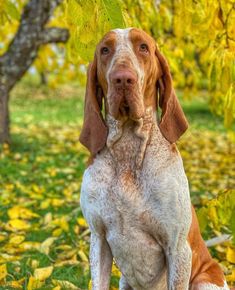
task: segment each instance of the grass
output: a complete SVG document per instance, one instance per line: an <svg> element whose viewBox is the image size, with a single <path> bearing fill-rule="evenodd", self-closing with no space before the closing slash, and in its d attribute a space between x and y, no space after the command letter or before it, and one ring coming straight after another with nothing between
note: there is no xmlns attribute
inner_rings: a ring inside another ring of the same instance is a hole
<svg viewBox="0 0 235 290"><path fill-rule="evenodd" d="M79 133L82 123L84 90L74 85L61 87L52 91L45 88L32 87L29 83L24 83L17 86L13 92L10 105L12 141L11 147L2 146L0 156L0 289L17 289L11 287L18 285L19 289L55 289L87 289L90 278L88 258L89 242L89 232L79 206L79 195L82 176L88 156L87 152L78 142ZM234 177L231 172L234 164L230 157L234 149L225 132L220 119L211 114L208 108L206 100L201 97L190 102L182 100L183 107L191 126L179 143L189 181L193 203L200 208L206 198L215 196L221 191L234 187ZM119 272L113 265L112 289L116 289ZM231 269L230 263L222 265L226 273L230 273ZM223 262L227 258L225 253L217 257ZM36 279L35 272L38 268L42 279ZM48 276L43 276L41 268L47 271ZM207 237L209 233L203 233ZM51 266L53 271L50 273Z"/></svg>

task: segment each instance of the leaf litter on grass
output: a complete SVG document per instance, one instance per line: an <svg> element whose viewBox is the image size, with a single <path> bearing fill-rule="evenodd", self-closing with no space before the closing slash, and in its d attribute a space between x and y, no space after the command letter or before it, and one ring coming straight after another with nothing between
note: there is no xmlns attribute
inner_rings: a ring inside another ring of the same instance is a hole
<svg viewBox="0 0 235 290"><path fill-rule="evenodd" d="M0 289L55 289L86 289L91 288L88 257L89 249L89 232L87 224L82 215L79 205L79 195L82 176L88 156L87 152L78 141L79 132L76 125L67 125L53 126L46 123L40 123L40 125L30 124L24 126L12 125L13 141L12 147L3 144L0 157ZM193 202L198 209L203 206L207 209L211 198L215 198L220 191L235 189L234 162L232 158L235 149L224 133L191 130L179 141L179 148L183 158L185 169L189 180ZM212 254L220 263L230 284L234 283L234 244L230 241L212 249ZM222 228L216 228L212 221L208 220L209 227L205 228L204 237L209 238L231 230L225 222ZM117 282L120 274L115 265L113 267L112 289L117 289ZM215 207L215 214L217 217L219 208Z"/></svg>

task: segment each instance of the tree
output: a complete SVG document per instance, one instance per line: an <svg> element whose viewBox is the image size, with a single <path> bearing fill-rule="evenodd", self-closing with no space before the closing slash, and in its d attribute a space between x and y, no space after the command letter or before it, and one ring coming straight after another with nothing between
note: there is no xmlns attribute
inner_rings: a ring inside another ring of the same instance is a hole
<svg viewBox="0 0 235 290"><path fill-rule="evenodd" d="M8 108L9 94L11 90L17 82L29 68L37 56L38 51L40 46L49 43L66 42L69 35L66 29L51 27L49 28L45 27L54 10L61 2L61 0L43 0L39 1L35 0L31 0L24 8L18 30L7 50L0 58L0 143L6 142L10 142L9 129L9 112Z"/></svg>
<svg viewBox="0 0 235 290"><path fill-rule="evenodd" d="M235 0L200 0L196 1L188 0L175 1L171 0L160 1L140 0L76 0L30 1L26 7L30 7L32 3L39 6L45 3L50 6L41 20L33 25L36 35L29 31L31 46L24 55L28 54L30 61L23 61L16 48L20 39L24 34L21 20L20 29L16 32L20 12L27 0L0 0L0 21L9 23L8 27L3 31L0 24L0 49L4 54L0 59L0 91L2 96L0 106L0 122L8 132L7 109L8 95L18 76L18 80L32 63L39 74L46 78L50 86L54 87L59 83L74 79L84 81L84 66L92 59L95 47L97 43L104 33L114 28L137 27L144 29L153 36L170 63L175 86L183 91L184 96L193 98L201 88L208 91L209 101L211 110L224 118L224 125L230 129L235 119L235 32L234 28L235 10ZM59 6L48 24L62 27L70 32L70 37L66 45L54 50L53 46L41 44L56 42L66 42L68 35L61 27L59 35L55 35L55 28L44 28L54 10L55 6ZM28 14L23 13L22 19L32 19L41 12L32 9L28 10ZM0 124L0 136L5 134L6 138L0 137L0 142L9 141L9 134L3 132ZM14 72L13 67L21 64L21 62L25 64L21 73ZM17 34L8 47L9 34ZM39 37L45 29L49 39ZM8 20L15 17L14 25ZM6 76L9 81L8 85L4 84ZM14 2L19 5L17 12ZM16 58L21 61L13 63ZM59 37L64 34L64 39ZM5 65L9 62L11 66Z"/></svg>

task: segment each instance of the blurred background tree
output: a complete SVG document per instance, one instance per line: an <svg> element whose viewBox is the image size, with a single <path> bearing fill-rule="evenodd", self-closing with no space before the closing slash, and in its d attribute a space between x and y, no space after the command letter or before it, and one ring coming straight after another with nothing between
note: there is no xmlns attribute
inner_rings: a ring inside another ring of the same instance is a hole
<svg viewBox="0 0 235 290"><path fill-rule="evenodd" d="M47 1L4 0L0 0L0 54L1 97L0 116L0 142L9 142L9 137L7 125L7 112L3 111L5 107L4 94L5 78L13 80L12 76L15 72L11 68L17 56L21 61L14 64L21 72L8 87L8 92L32 64L35 73L40 75L41 83L54 87L64 82L75 80L84 84L85 66L92 58L96 44L105 32L117 27L121 28L131 26L139 27L145 30L153 36L169 61L176 87L182 89L185 97L192 98L196 95L198 90L209 90L208 104L213 112L223 117L225 127L231 127L235 117L235 0L200 0L196 1L190 0L182 0L178 1L172 0L157 1L145 0L109 0L83 1L79 0ZM39 35L44 29L45 24L49 27L58 27L69 30L71 36L66 45L40 45L53 42L66 42L68 35L57 36L47 34L48 39L39 40ZM34 28L41 32L36 36L32 38L26 53L32 61L23 61L20 53L13 49L18 47L17 41L23 38L24 33L31 35ZM26 17L38 19L33 13L39 15L39 22L30 27L30 31L23 30L27 25ZM38 5L50 10L44 10L40 19ZM24 6L28 3L23 13L20 17ZM8 61L13 56L13 60Z"/></svg>

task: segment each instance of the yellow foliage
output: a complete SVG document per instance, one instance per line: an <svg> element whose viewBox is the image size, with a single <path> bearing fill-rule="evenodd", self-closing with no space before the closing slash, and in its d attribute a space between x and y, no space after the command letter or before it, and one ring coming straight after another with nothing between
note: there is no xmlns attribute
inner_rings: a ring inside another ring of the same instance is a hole
<svg viewBox="0 0 235 290"><path fill-rule="evenodd" d="M50 248L56 239L55 237L50 237L46 239L40 246L40 251L45 254L49 254Z"/></svg>
<svg viewBox="0 0 235 290"><path fill-rule="evenodd" d="M53 279L52 281L55 286L59 286L64 289L78 290L82 290L76 286L72 283L68 281L60 280Z"/></svg>
<svg viewBox="0 0 235 290"><path fill-rule="evenodd" d="M25 219L30 219L39 217L39 215L24 207L17 205L8 210L8 215L10 218L11 219L20 219L18 218Z"/></svg>
<svg viewBox="0 0 235 290"><path fill-rule="evenodd" d="M234 264L235 264L235 248L228 247L226 254L226 257L228 261Z"/></svg>
<svg viewBox="0 0 235 290"><path fill-rule="evenodd" d="M234 268L231 273L231 274L226 275L226 278L227 282L234 282L235 280L235 268Z"/></svg>
<svg viewBox="0 0 235 290"><path fill-rule="evenodd" d="M211 91L211 107L214 112L224 117L224 125L230 129L235 117L235 91L234 87L235 77L234 69L235 65L235 16L234 1L213 1L205 0L193 1L181 0L172 2L168 1L162 1L158 2L146 0L110 0L85 1L79 0L65 0L56 10L48 26L56 26L70 29L70 37L66 46L61 44L57 46L45 45L40 48L38 56L33 65L39 73L47 77L49 87L54 88L63 82L74 80L83 84L85 83L84 65L93 58L95 46L103 35L108 31L117 27L121 28L131 26L139 27L152 34L169 61L174 78L174 82L177 87L183 88L185 97L192 98L197 93L197 89L205 88ZM18 27L20 14L26 1L22 0L11 1L7 0L0 0L0 36L1 42L0 53L5 52ZM53 170L50 174L57 174Z"/></svg>
<svg viewBox="0 0 235 290"><path fill-rule="evenodd" d="M25 240L25 236L21 235L12 235L10 238L9 243L15 245L17 245L21 243Z"/></svg>
<svg viewBox="0 0 235 290"><path fill-rule="evenodd" d="M27 286L27 290L34 290L39 288L42 287L43 283L43 282L36 279L35 277L31 276L30 275L29 280Z"/></svg>
<svg viewBox="0 0 235 290"><path fill-rule="evenodd" d="M16 218L16 219L9 220L8 224L6 226L7 229L11 231L16 232L14 231L26 230L30 228L30 223L29 225L26 221L19 219Z"/></svg>
<svg viewBox="0 0 235 290"><path fill-rule="evenodd" d="M53 267L51 266L48 267L40 268L35 269L34 274L35 279L41 281L43 281L50 277L53 271Z"/></svg>
<svg viewBox="0 0 235 290"><path fill-rule="evenodd" d="M6 264L2 264L1 266L0 264L0 281L4 279L5 279L5 278L7 275L7 268Z"/></svg>
<svg viewBox="0 0 235 290"><path fill-rule="evenodd" d="M80 218L77 218L78 225L82 227L87 227L88 226L86 220L82 217L78 217Z"/></svg>

